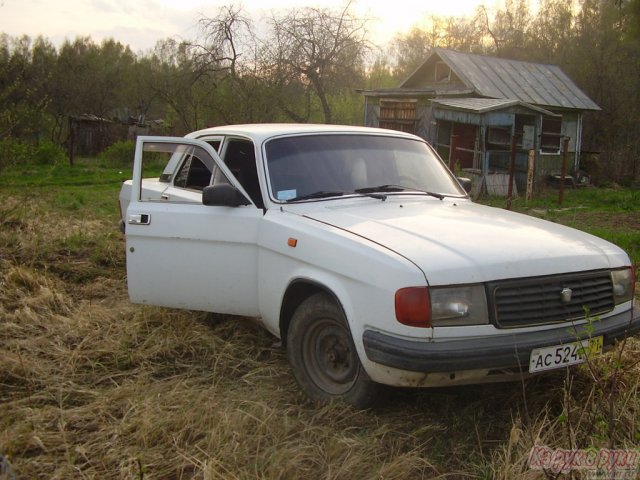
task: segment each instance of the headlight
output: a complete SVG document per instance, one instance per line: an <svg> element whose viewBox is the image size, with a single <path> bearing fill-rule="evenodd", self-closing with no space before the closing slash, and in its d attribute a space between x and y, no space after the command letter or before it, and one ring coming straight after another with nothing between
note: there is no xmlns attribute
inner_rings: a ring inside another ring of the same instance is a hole
<svg viewBox="0 0 640 480"><path fill-rule="evenodd" d="M628 267L628 268L612 271L611 274L612 279L615 304L620 304L632 300L633 298L635 283L634 273L632 268Z"/></svg>
<svg viewBox="0 0 640 480"><path fill-rule="evenodd" d="M483 285L470 285L459 287L435 287L429 289L431 304L431 322L433 326L447 326L480 325L489 323L485 290Z"/></svg>
<svg viewBox="0 0 640 480"><path fill-rule="evenodd" d="M455 287L409 287L398 290L395 295L395 303L396 319L401 323L412 327L429 328L433 326L456 326L489 324L485 291L483 284Z"/></svg>

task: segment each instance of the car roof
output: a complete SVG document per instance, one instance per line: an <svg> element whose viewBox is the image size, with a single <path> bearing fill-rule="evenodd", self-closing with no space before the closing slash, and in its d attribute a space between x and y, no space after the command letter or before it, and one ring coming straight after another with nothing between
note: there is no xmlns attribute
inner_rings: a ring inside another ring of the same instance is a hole
<svg viewBox="0 0 640 480"><path fill-rule="evenodd" d="M262 124L253 124L231 125L215 127L199 130L186 135L187 138L198 138L210 135L233 135L246 136L259 143L271 138L281 136L308 134L368 134L401 137L422 140L420 138L410 134L398 131L385 129L367 127L343 125L311 124L277 123L266 123Z"/></svg>

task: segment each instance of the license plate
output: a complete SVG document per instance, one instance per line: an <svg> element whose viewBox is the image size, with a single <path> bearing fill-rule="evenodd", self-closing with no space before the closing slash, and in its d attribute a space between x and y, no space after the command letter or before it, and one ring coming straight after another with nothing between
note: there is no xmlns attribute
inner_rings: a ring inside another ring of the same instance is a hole
<svg viewBox="0 0 640 480"><path fill-rule="evenodd" d="M531 373L555 369L577 364L582 363L589 357L600 354L603 348L603 336L597 336L592 338L563 345L552 346L533 350L530 356L529 372Z"/></svg>

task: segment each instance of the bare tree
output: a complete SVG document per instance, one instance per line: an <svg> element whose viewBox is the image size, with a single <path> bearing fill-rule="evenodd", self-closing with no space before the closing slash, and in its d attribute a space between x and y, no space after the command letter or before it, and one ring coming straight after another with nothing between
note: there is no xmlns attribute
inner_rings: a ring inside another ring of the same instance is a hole
<svg viewBox="0 0 640 480"><path fill-rule="evenodd" d="M333 117L329 96L332 91L352 85L356 86L355 82L362 78L364 57L370 46L366 38L366 20L358 17L350 13L350 3L341 11L317 8L292 9L282 17L272 16L272 45L271 54L274 68L281 77L281 84L302 86L307 95L312 93L319 100L325 123L332 123Z"/></svg>
<svg viewBox="0 0 640 480"><path fill-rule="evenodd" d="M243 50L247 50L247 39L254 37L251 20L243 12L241 7L230 5L221 8L218 15L213 18L203 17L199 20L199 24L202 41L193 44L194 52L194 57L202 67L203 73L212 72L217 74L237 76L239 63L243 54Z"/></svg>
<svg viewBox="0 0 640 480"><path fill-rule="evenodd" d="M262 42L255 33L252 19L240 8L232 5L221 8L217 16L213 18L203 17L200 22L201 41L192 45L195 60L202 75L207 76L214 89L208 100L209 109L212 116L225 123L264 121L273 120L268 103L273 103L269 91L268 78L269 72L264 63Z"/></svg>

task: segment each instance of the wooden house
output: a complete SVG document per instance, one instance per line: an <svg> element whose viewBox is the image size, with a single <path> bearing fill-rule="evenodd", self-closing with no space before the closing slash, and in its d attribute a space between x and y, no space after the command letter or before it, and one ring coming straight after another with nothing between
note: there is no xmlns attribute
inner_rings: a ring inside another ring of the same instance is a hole
<svg viewBox="0 0 640 480"><path fill-rule="evenodd" d="M568 171L579 169L583 113L600 109L558 66L538 64L435 48L428 57L398 88L362 91L365 98L365 125L412 132L429 141L451 167L486 176L492 173L502 173L508 170L513 142L515 153L515 168L518 185L522 188L526 180L530 155L534 157L536 178L560 174L564 140L568 139Z"/></svg>

